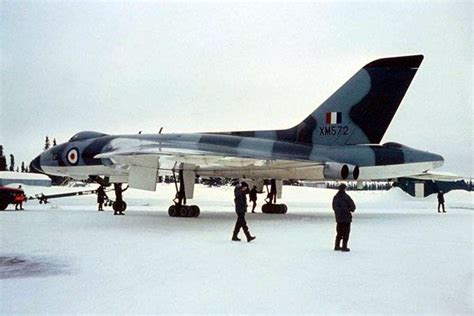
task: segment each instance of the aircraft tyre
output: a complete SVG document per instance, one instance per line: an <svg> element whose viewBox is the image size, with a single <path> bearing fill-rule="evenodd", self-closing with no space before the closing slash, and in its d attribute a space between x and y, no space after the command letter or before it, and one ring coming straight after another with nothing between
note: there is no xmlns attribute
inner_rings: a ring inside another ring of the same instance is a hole
<svg viewBox="0 0 474 316"><path fill-rule="evenodd" d="M121 213L125 211L127 207L127 206L126 202L122 201L117 201L113 203L113 207L112 205L114 211L117 212Z"/></svg>
<svg viewBox="0 0 474 316"><path fill-rule="evenodd" d="M189 216L191 212L191 208L186 205L182 205L180 208L179 213L179 217L189 217Z"/></svg>
<svg viewBox="0 0 474 316"><path fill-rule="evenodd" d="M170 217L176 217L180 214L178 214L177 209L175 205L171 205L168 210L168 213Z"/></svg>
<svg viewBox="0 0 474 316"><path fill-rule="evenodd" d="M200 210L198 206L196 205L191 205L190 208L191 206L192 213L192 217L198 217L200 214Z"/></svg>

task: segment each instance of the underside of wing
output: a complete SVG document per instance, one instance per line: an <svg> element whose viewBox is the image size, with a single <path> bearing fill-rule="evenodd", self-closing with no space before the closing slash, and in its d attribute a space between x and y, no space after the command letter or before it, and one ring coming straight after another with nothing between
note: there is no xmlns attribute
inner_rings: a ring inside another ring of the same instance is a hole
<svg viewBox="0 0 474 316"><path fill-rule="evenodd" d="M416 179L417 180L422 180L441 181L456 181L463 180L463 177L451 173L445 172L437 172L429 171L424 173L407 177L408 178Z"/></svg>
<svg viewBox="0 0 474 316"><path fill-rule="evenodd" d="M109 159L113 164L129 169L143 169L139 174L140 178L147 170L156 169L165 174L177 169L191 169L201 176L230 177L279 178L305 178L309 176L313 177L322 178L323 163L305 160L289 151L287 155L283 154L276 155L272 151L274 141L269 140L253 139L251 144L234 148L230 146L197 143L190 140L164 140L159 142L153 141L129 139L123 139L111 144L109 150L95 156L96 159Z"/></svg>

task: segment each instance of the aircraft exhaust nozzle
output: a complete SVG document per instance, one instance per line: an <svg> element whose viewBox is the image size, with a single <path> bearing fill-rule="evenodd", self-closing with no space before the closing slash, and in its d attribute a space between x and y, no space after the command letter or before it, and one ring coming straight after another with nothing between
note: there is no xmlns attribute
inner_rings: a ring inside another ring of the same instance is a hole
<svg viewBox="0 0 474 316"><path fill-rule="evenodd" d="M355 179L356 181L359 177L360 171L358 166L355 166L352 173L354 181Z"/></svg>
<svg viewBox="0 0 474 316"><path fill-rule="evenodd" d="M358 166L344 164L334 163L326 163L323 170L324 178L330 180L357 180L359 176L360 172Z"/></svg>

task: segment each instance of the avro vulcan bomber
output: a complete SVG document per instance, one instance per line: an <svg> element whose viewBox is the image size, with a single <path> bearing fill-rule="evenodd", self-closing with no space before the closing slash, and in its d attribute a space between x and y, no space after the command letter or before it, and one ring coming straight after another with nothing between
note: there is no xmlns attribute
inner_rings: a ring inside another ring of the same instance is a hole
<svg viewBox="0 0 474 316"><path fill-rule="evenodd" d="M396 143L380 143L423 59L422 55L378 59L364 66L302 122L288 129L244 131L213 133L112 135L88 131L77 133L67 142L47 150L34 159L31 164L35 170L51 175L68 176L77 179L92 179L104 185L113 185L116 193L114 209L122 211L127 207L122 197L122 184L126 183L133 188L155 191L158 175L175 174L180 183L176 186L177 202L168 209L171 216L199 216L199 207L186 205L186 200L193 199L195 176L240 178L261 185L265 179L271 183L271 190L280 199L282 190L282 181L288 179L311 180L372 180L416 176L427 176L429 170L439 167L443 164L443 156L415 149ZM285 213L287 208L283 203L266 206L266 212Z"/></svg>

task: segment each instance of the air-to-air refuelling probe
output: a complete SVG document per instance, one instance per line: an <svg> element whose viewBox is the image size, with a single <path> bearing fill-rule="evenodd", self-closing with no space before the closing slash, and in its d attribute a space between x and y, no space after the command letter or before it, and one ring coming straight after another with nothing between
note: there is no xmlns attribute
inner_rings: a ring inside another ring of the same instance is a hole
<svg viewBox="0 0 474 316"><path fill-rule="evenodd" d="M51 175L71 177L77 179L93 179L102 184L113 184L116 195L114 210L124 211L126 204L122 198L122 182L133 188L155 191L159 174L176 174L181 185L176 186L178 201L168 209L171 216L199 216L199 209L196 205L186 206L186 199L192 199L196 174L202 177L220 177L245 178L261 185L264 180L271 180L272 190L280 199L283 179L314 180L369 180L428 175L428 170L442 166L444 161L442 156L391 142L379 145L423 59L421 55L376 59L362 68L302 122L290 129L212 133L109 135L96 132L81 132L73 136L69 141L45 151L32 161L31 166L38 171ZM283 203L266 206L265 212L284 213L287 208Z"/></svg>

